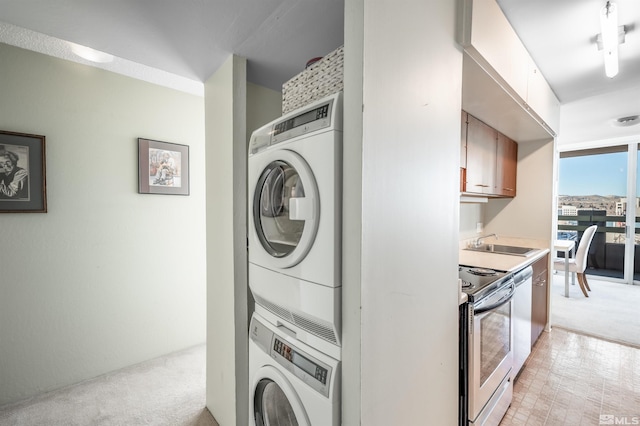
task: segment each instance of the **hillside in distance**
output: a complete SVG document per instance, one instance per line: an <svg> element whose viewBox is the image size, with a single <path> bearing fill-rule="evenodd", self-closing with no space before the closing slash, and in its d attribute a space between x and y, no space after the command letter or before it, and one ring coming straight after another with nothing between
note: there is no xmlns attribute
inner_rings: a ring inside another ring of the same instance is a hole
<svg viewBox="0 0 640 426"><path fill-rule="evenodd" d="M569 206L573 206L579 209L584 209L605 210L607 215L616 215L616 203L625 197L617 195L610 195L606 196L596 195L582 195L578 196L568 195L558 195L558 206L568 205Z"/></svg>

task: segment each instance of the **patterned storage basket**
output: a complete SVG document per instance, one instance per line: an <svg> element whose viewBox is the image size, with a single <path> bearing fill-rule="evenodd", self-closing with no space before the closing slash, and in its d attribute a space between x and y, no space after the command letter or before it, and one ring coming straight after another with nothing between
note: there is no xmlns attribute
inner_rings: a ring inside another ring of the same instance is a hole
<svg viewBox="0 0 640 426"><path fill-rule="evenodd" d="M343 48L342 46L337 49L316 62L293 78L283 84L283 114L302 107L314 101L343 90L344 85L343 78L343 67L344 59Z"/></svg>

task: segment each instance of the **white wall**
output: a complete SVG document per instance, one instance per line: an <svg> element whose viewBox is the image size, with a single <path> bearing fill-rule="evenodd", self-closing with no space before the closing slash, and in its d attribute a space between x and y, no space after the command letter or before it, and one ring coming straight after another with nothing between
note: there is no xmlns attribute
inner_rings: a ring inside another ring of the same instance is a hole
<svg viewBox="0 0 640 426"><path fill-rule="evenodd" d="M554 197L554 170L553 166L554 146L553 140L520 143L518 147L517 182L517 195L512 199L492 199L486 205L484 214L485 226L485 233L494 233L505 236L535 239L545 241L550 245L552 238L552 223L555 213L553 209Z"/></svg>
<svg viewBox="0 0 640 426"><path fill-rule="evenodd" d="M486 203L460 203L460 226L459 230L460 232L459 236L460 240L465 240L483 235L484 229L481 233L477 232L477 223L482 223L484 227L484 210L486 206Z"/></svg>
<svg viewBox="0 0 640 426"><path fill-rule="evenodd" d="M206 147L207 181L207 340L207 406L221 425L248 425L248 345L247 274L246 191L247 179L246 102L247 98L246 79L246 60L235 56L230 56L225 63L205 84Z"/></svg>
<svg viewBox="0 0 640 426"><path fill-rule="evenodd" d="M344 69L344 90L343 175L342 278L342 330L343 336L342 359L342 425L361 425L361 328L362 218L362 180L363 84L364 0L345 0Z"/></svg>
<svg viewBox="0 0 640 426"><path fill-rule="evenodd" d="M399 6L395 2L373 1L364 3L364 88L362 184L362 303L361 320L362 336L361 425L457 424L458 366L458 289L457 284L459 205L459 163L462 55L455 42L456 2L429 2L410 0Z"/></svg>
<svg viewBox="0 0 640 426"><path fill-rule="evenodd" d="M204 342L205 338L205 263L204 106L201 98L101 70L0 44L0 130L46 135L48 214L1 214L2 240L0 251L0 405ZM138 195L137 137L190 145L191 196Z"/></svg>
<svg viewBox="0 0 640 426"><path fill-rule="evenodd" d="M282 93L268 88L251 83L247 83L247 111L246 116L247 124L247 147L251 135L253 131L261 127L265 124L276 119L282 115Z"/></svg>
<svg viewBox="0 0 640 426"><path fill-rule="evenodd" d="M247 253L246 249L247 227L247 150L249 138L252 131L281 115L282 96L279 92L246 82L246 60L232 55L225 63L205 84L206 121L207 200L207 260L208 270L207 283L207 406L220 424L248 424L248 379L248 323L253 309L247 279Z"/></svg>

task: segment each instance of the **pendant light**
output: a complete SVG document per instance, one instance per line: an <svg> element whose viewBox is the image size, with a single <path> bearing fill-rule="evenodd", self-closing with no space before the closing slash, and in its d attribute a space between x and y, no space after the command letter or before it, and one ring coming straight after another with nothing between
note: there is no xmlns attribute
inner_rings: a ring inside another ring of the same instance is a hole
<svg viewBox="0 0 640 426"><path fill-rule="evenodd" d="M601 38L603 47L605 70L606 77L613 78L618 74L618 48L619 38L617 5L608 0L606 4L600 11L601 31Z"/></svg>

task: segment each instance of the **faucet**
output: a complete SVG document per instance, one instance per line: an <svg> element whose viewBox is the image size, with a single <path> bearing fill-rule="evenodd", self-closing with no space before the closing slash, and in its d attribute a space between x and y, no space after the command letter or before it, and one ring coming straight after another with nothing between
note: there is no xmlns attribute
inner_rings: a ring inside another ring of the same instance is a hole
<svg viewBox="0 0 640 426"><path fill-rule="evenodd" d="M481 240L494 236L497 240L498 238L497 234L493 233L494 234L491 234L479 237L472 243L472 247L477 248L481 246Z"/></svg>

